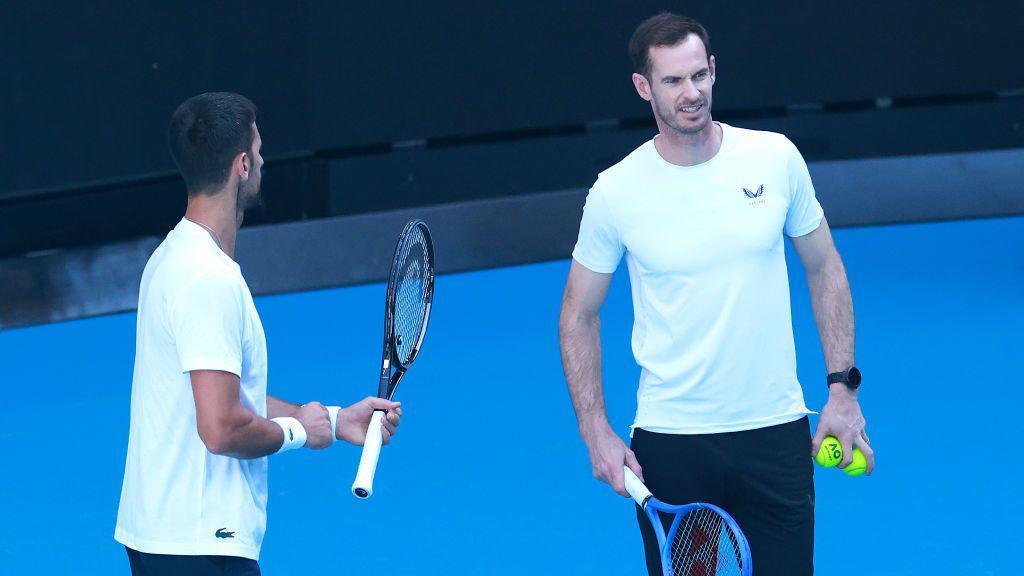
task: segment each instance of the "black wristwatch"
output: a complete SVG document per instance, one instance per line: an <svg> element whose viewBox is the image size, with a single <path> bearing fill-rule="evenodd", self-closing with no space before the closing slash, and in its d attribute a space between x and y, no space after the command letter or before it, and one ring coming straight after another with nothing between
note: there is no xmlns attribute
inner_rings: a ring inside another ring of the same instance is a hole
<svg viewBox="0 0 1024 576"><path fill-rule="evenodd" d="M852 366L845 371L830 373L827 377L827 385L830 386L835 383L842 383L851 391L856 391L861 384L862 376L860 370L854 366Z"/></svg>

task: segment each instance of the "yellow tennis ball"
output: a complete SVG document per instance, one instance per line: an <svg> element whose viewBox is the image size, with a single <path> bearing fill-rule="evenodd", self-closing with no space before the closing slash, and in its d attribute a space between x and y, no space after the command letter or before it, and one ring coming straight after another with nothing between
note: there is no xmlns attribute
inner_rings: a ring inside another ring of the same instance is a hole
<svg viewBox="0 0 1024 576"><path fill-rule="evenodd" d="M841 462L843 456L842 447L836 437L832 436L827 436L822 442L818 452L814 459L820 465L827 468L834 467Z"/></svg>
<svg viewBox="0 0 1024 576"><path fill-rule="evenodd" d="M865 473L866 469L866 459L863 453L858 448L854 448L852 462L847 467L842 469L848 476L859 476Z"/></svg>

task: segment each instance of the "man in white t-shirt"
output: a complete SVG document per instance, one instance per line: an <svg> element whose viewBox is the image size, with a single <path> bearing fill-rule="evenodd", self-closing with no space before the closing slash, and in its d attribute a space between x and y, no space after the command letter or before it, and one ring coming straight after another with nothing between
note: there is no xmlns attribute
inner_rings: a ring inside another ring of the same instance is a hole
<svg viewBox="0 0 1024 576"><path fill-rule="evenodd" d="M798 576L813 573L813 471L810 457L827 434L836 434L844 448L843 468L850 463L853 445L865 452L869 474L874 463L857 397L860 374L854 366L854 320L849 284L802 157L793 144L781 134L741 129L711 120L715 64L704 27L692 19L665 12L640 24L630 43L637 94L650 103L660 133L600 175L588 195L564 297L559 329L563 363L580 430L590 454L594 475L624 496L623 464L633 470L661 500L679 504L698 501L720 504L734 516L749 539L758 575ZM614 270L625 255L634 303L633 354L642 369L630 449L611 429L606 416L602 391L599 316ZM783 236L789 237L805 269L828 368L829 397L812 440L796 367ZM662 573L654 534L643 514L638 512L649 572Z"/></svg>
<svg viewBox="0 0 1024 576"><path fill-rule="evenodd" d="M389 410L381 429L386 443L395 432L402 412L397 403L371 397L345 408L312 402L299 406L267 395L267 353L265 335L249 289L233 257L244 210L258 203L263 160L254 104L238 94L208 92L189 99L174 112L169 129L169 145L189 191L186 214L152 255L143 273L139 299L128 452L114 538L126 547L133 576L259 574L258 558L266 524L267 456L296 448L323 449L337 439L361 445L374 409Z"/></svg>

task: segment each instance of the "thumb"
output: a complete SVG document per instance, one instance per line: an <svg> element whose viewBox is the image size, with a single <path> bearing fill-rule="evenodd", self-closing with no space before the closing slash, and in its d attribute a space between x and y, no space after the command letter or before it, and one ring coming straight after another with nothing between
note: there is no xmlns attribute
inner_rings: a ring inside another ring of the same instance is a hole
<svg viewBox="0 0 1024 576"><path fill-rule="evenodd" d="M828 434L827 428L823 424L820 419L817 428L811 444L811 458L815 457L818 453L822 442Z"/></svg>
<svg viewBox="0 0 1024 576"><path fill-rule="evenodd" d="M621 496L628 497L629 495L625 488L624 477L624 473L622 467L618 466L612 466L611 473L610 484L615 491Z"/></svg>
<svg viewBox="0 0 1024 576"><path fill-rule="evenodd" d="M376 410L391 410L397 408L401 405L400 403L387 400L383 398L375 397L368 397L366 400L370 407Z"/></svg>
<svg viewBox="0 0 1024 576"><path fill-rule="evenodd" d="M642 468L637 460L633 451L628 449L625 454L625 464L640 480L644 480Z"/></svg>

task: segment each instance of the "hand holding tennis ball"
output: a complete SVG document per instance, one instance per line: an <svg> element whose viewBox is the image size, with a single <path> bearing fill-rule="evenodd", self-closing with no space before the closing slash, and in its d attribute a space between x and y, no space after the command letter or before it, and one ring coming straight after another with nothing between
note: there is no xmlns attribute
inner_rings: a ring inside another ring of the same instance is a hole
<svg viewBox="0 0 1024 576"><path fill-rule="evenodd" d="M843 455L842 446L836 437L832 436L827 436L822 442L818 452L814 460L820 465L827 468L835 467L842 461ZM846 468L842 469L848 476L860 476L866 471L866 459L862 452L856 447L853 452L852 461Z"/></svg>
<svg viewBox="0 0 1024 576"><path fill-rule="evenodd" d="M818 452L814 460L820 465L827 468L834 467L841 462L843 454L841 445L837 438L833 436L827 436L822 442Z"/></svg>
<svg viewBox="0 0 1024 576"><path fill-rule="evenodd" d="M866 458L859 448L854 448L852 459L851 463L845 468L842 470L849 476L859 476L864 474L866 470Z"/></svg>

